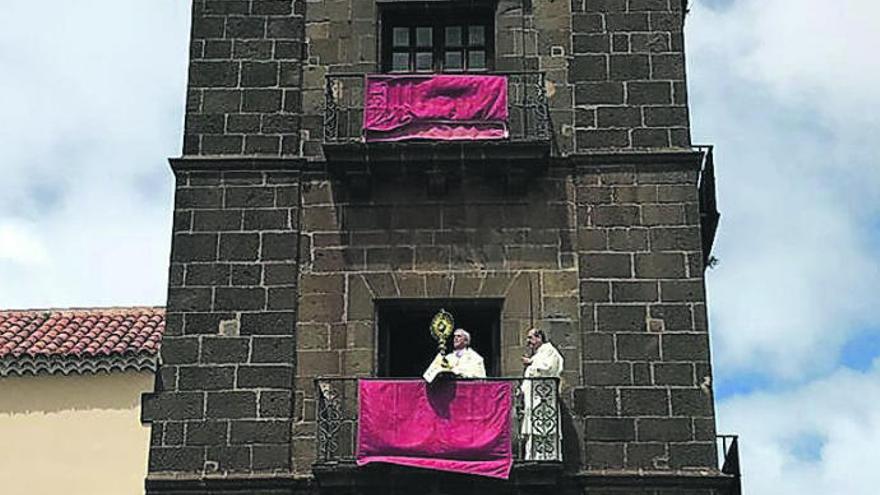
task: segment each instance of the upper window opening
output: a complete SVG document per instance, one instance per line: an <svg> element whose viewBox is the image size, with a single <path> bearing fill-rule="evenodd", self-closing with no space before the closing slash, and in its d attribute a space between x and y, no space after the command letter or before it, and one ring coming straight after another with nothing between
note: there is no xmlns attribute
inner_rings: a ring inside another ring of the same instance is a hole
<svg viewBox="0 0 880 495"><path fill-rule="evenodd" d="M382 42L383 50L382 68L386 72L408 73L413 72L480 72L492 70L494 33L493 11L489 8L457 4L413 4L403 7L394 6L384 9L382 14L383 32Z"/></svg>

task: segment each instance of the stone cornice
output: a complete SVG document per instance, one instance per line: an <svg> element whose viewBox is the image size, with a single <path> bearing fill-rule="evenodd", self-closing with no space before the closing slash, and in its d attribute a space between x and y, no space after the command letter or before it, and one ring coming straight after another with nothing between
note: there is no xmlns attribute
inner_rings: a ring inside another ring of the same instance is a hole
<svg viewBox="0 0 880 495"><path fill-rule="evenodd" d="M236 475L152 473L146 479L147 494L173 493L177 494L238 493L242 490L288 490L292 493L310 492L319 485L326 490L341 487L377 487L388 486L388 478L393 476L399 486L422 486L429 479L435 482L439 479L453 482L460 476L436 471L415 471L387 465L369 469L357 468L352 465L338 465L322 469L316 476L296 476L289 474L256 473ZM692 469L657 471L633 470L606 470L563 473L560 465L529 465L515 464L510 480L504 481L473 477L470 482L489 490L507 486L562 486L598 489L608 488L657 489L713 489L720 494L733 494L739 483L738 477L707 469Z"/></svg>
<svg viewBox="0 0 880 495"><path fill-rule="evenodd" d="M266 170L279 171L299 171L311 169L315 166L303 158L262 157L240 156L183 156L168 159L173 171L225 171L229 170L242 171L262 171Z"/></svg>
<svg viewBox="0 0 880 495"><path fill-rule="evenodd" d="M551 167L570 168L618 169L627 167L641 170L670 168L700 170L705 152L699 149L646 149L644 150L601 150L573 153L565 156L544 158ZM168 159L173 171L262 171L319 172L327 170L328 164L344 165L334 161L312 161L302 158L230 156L183 156ZM491 154L476 155L468 157L455 153L455 161L464 162L497 161L499 157ZM411 147L405 154L413 161L420 157L419 151L427 150L424 145ZM383 163L383 160L367 159L346 161L351 166L374 162ZM422 157L432 162L437 159L442 162L444 157L429 154Z"/></svg>
<svg viewBox="0 0 880 495"><path fill-rule="evenodd" d="M553 166L602 169L609 168L615 169L628 167L640 170L669 168L698 170L701 168L704 152L697 149L685 149L679 150L664 149L660 150L600 150L589 152L575 153L562 157L553 158L550 162Z"/></svg>

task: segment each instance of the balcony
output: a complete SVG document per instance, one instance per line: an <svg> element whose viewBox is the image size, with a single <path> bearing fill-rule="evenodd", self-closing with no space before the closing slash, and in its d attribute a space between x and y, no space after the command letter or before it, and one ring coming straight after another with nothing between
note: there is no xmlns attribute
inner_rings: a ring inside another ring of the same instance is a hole
<svg viewBox="0 0 880 495"><path fill-rule="evenodd" d="M563 474L563 460L561 436L562 421L557 407L559 380L552 378L494 378L486 381L511 383L517 392L524 384L533 389L531 394L516 393L513 397L511 407L510 437L516 483L553 485L559 478L548 473ZM352 487L361 468L356 467L360 400L358 378L315 378L315 460L311 470L324 486ZM585 486L593 487L612 486L675 486L693 484L717 489L714 494L741 495L741 481L738 439L735 435L717 435L718 464L714 469L696 470L640 471L607 469L593 472L582 471L570 479ZM371 485L380 486L388 482L388 476L395 475L395 483L405 486L404 476L412 483L424 483L424 478L411 477L421 470L407 472L399 469L366 469L362 473ZM528 421L535 441L527 443L523 430L523 421ZM524 402L529 395L532 400L530 405ZM569 441L580 441L572 437Z"/></svg>
<svg viewBox="0 0 880 495"><path fill-rule="evenodd" d="M741 495L742 491L741 484L741 474L739 452L739 443L737 435L717 435L716 440L719 456L719 463L721 473L730 477L732 481L729 486L728 495Z"/></svg>
<svg viewBox="0 0 880 495"><path fill-rule="evenodd" d="M695 146L702 154L702 162L699 176L698 191L701 231L702 235L701 242L704 269L714 263L711 253L720 217L717 207L714 166L713 146Z"/></svg>
<svg viewBox="0 0 880 495"><path fill-rule="evenodd" d="M558 399L559 380L555 378L495 378L487 381L511 383L516 391L511 409L511 439L514 464L531 464L560 465L562 460L561 423L559 418ZM357 378L319 378L314 381L317 411L316 438L316 470L333 466L354 466L356 461L359 403ZM532 440L527 442L522 433L524 420L529 422ZM524 394L520 392L523 386L531 388L531 393ZM525 404L527 396L530 403Z"/></svg>
<svg viewBox="0 0 880 495"><path fill-rule="evenodd" d="M325 103L323 123L323 146L325 157L332 162L381 163L415 161L419 163L444 161L532 159L549 156L552 128L550 124L544 72L509 72L487 74L505 77L507 86L507 137L499 140L441 140L423 139L389 142L371 142L365 138L364 124L365 74L357 73L339 73L327 75L325 82Z"/></svg>

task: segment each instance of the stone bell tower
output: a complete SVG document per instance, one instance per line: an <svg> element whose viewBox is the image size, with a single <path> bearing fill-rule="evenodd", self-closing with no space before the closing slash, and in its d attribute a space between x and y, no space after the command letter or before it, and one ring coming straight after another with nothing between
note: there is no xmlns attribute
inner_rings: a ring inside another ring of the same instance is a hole
<svg viewBox="0 0 880 495"><path fill-rule="evenodd" d="M719 467L703 277L718 220L711 149L691 144L684 57L685 0L194 0L183 154L170 160L177 182L165 334L155 392L144 397L144 420L153 426L147 493L392 493L495 490L505 492L739 494L735 447L721 449L725 464ZM471 331L493 377L515 380L521 376L526 329L542 327L566 359L558 393L561 409L551 420L561 433L561 448L548 463L516 458L510 480L501 482L398 467L356 468L353 461L358 402L350 387L357 377L411 377L424 358L420 329L437 307L449 308ZM366 80L375 74L432 76L462 74L503 76L506 86L505 135L500 139L430 139L373 141L363 129Z"/></svg>

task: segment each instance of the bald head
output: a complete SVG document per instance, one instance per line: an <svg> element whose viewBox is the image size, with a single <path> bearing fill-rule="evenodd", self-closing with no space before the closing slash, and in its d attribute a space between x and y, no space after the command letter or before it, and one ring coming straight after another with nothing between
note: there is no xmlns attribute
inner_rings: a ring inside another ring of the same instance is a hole
<svg viewBox="0 0 880 495"><path fill-rule="evenodd" d="M454 331L453 336L453 346L454 350L461 350L469 347L471 341L471 337L469 333L465 329L459 328Z"/></svg>

